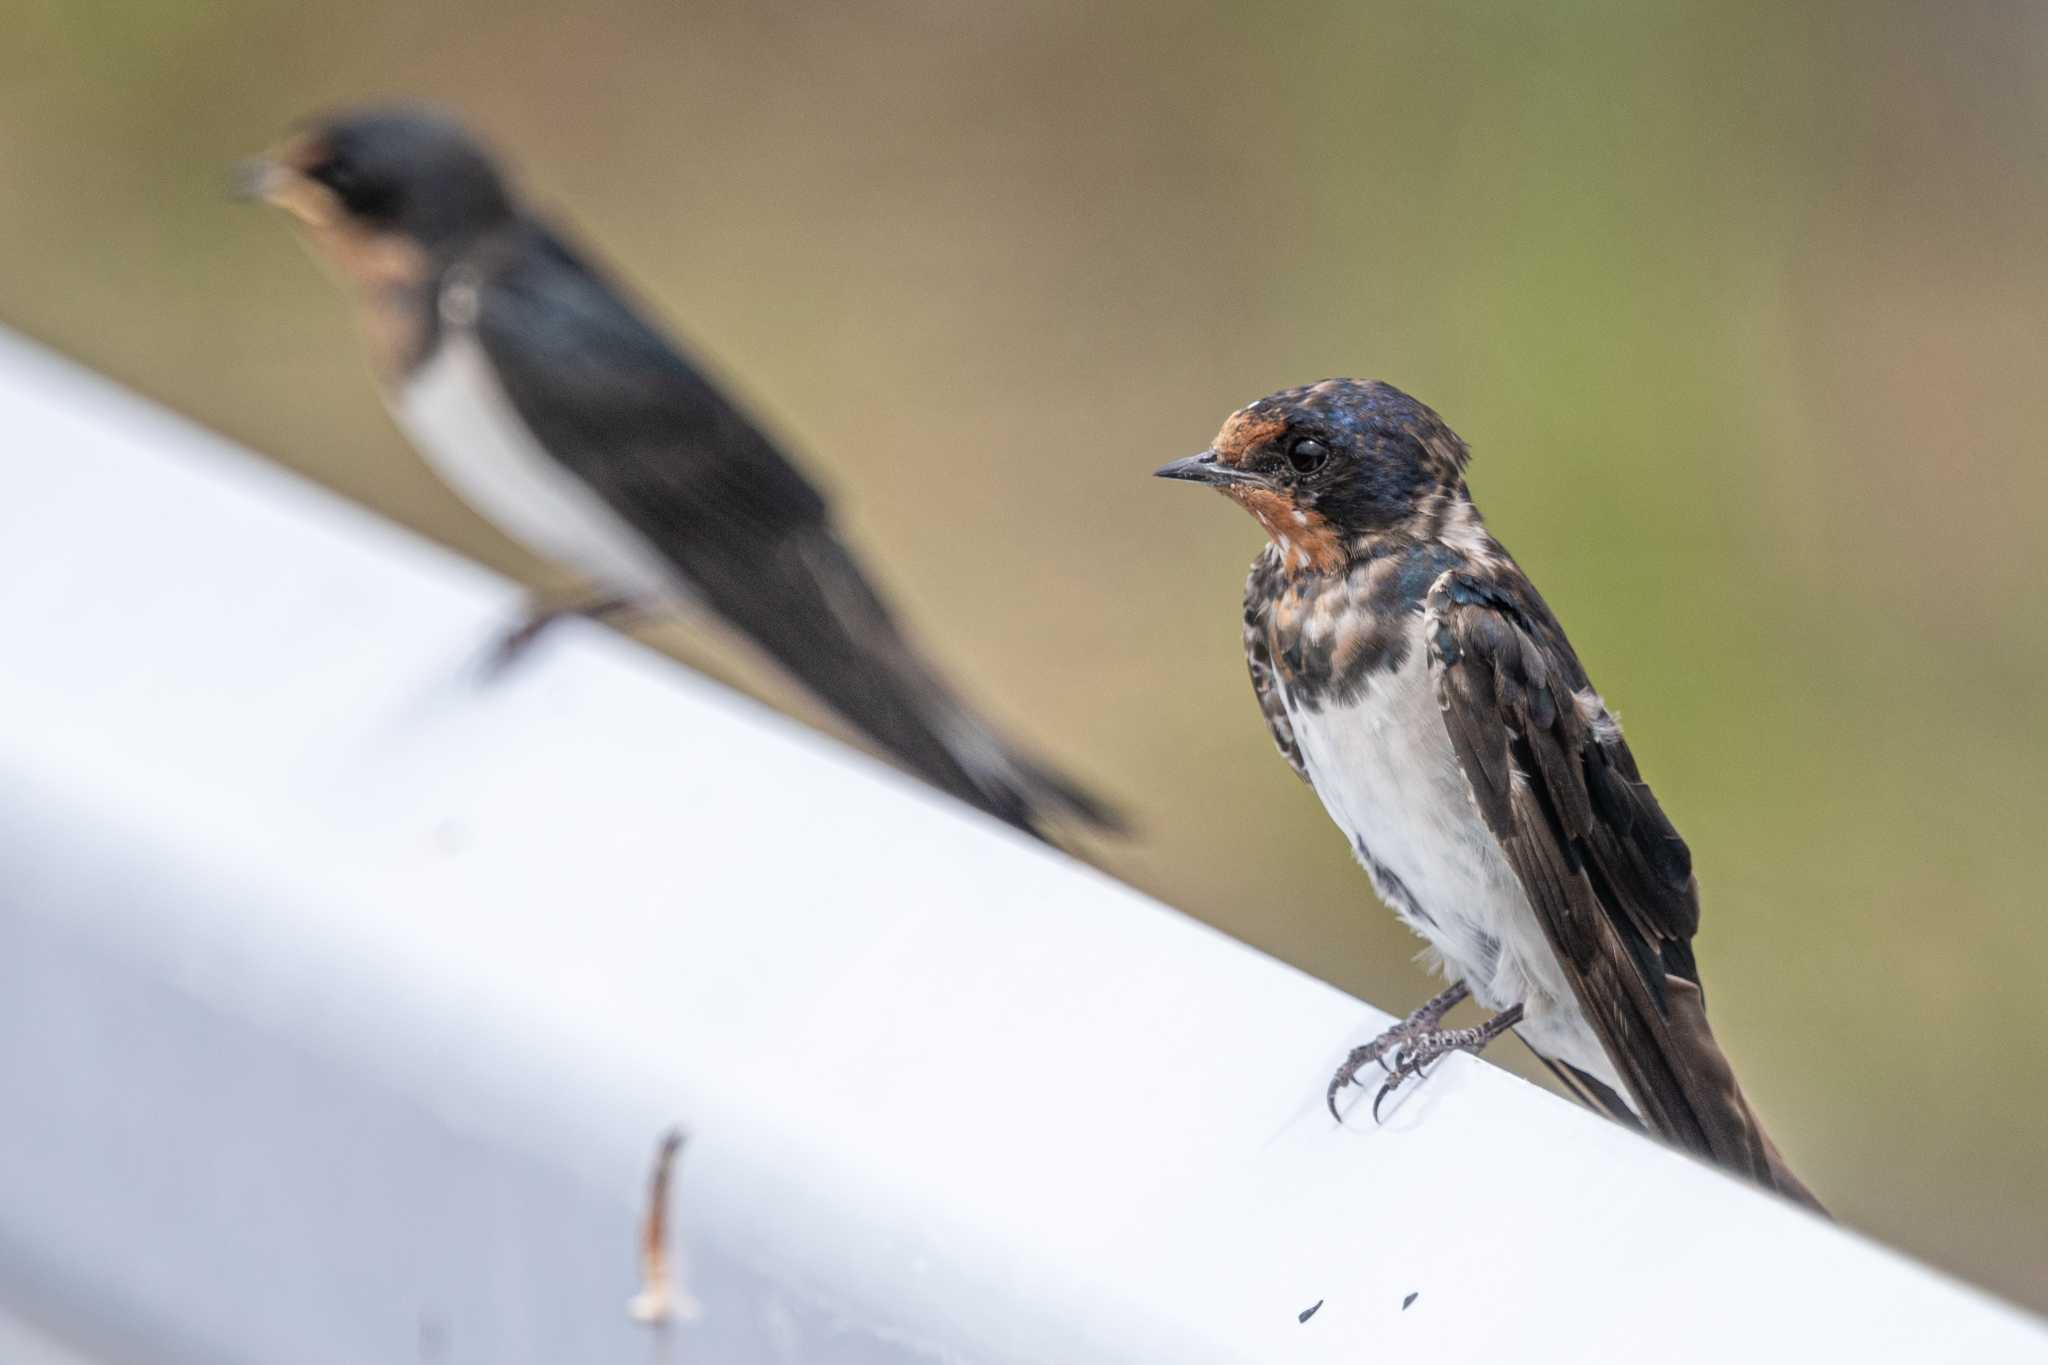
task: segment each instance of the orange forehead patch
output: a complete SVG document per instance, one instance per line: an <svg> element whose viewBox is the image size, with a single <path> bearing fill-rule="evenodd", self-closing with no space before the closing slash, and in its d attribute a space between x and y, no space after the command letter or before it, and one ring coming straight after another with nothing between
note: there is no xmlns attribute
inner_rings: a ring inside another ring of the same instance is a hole
<svg viewBox="0 0 2048 1365"><path fill-rule="evenodd" d="M1283 432L1287 425L1284 419L1268 415L1261 415L1248 408L1232 414L1223 425L1212 446L1219 464L1238 465L1249 451Z"/></svg>

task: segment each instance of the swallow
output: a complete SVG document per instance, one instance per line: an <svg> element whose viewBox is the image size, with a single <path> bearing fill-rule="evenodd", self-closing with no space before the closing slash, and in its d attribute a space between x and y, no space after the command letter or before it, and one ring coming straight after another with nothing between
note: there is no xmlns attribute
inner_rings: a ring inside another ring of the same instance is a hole
<svg viewBox="0 0 2048 1365"><path fill-rule="evenodd" d="M500 656L508 659L559 616L709 610L889 756L936 787L1036 835L1056 816L1115 830L1117 817L1080 787L1017 751L959 699L913 645L837 530L827 501L745 411L709 380L578 247L529 211L490 154L458 124L430 110L399 107L351 111L314 121L274 152L239 168L240 190L286 211L354 300L378 385L397 424L457 494L515 540L588 580L590 596L567 606L537 602L525 624L508 636Z"/></svg>
<svg viewBox="0 0 2048 1365"><path fill-rule="evenodd" d="M1449 986L1403 1022L1352 1052L1328 1085L1328 1104L1372 1062L1388 1073L1373 1106L1440 1057L1513 1031L1587 1105L1796 1201L1820 1208L1770 1143L1709 1029L1693 948L1700 908L1690 852L1645 782L1615 720L1538 590L1485 526L1466 486L1467 446L1432 409L1385 383L1336 379L1272 394L1230 415L1208 449L1157 470L1160 477L1212 486L1252 515L1269 537L1250 570L1243 606L1243 644L1256 698L1278 751L1317 794L1384 902L1427 944L1424 956ZM1492 1014L1473 1028L1444 1028L1444 1016L1469 996Z"/></svg>

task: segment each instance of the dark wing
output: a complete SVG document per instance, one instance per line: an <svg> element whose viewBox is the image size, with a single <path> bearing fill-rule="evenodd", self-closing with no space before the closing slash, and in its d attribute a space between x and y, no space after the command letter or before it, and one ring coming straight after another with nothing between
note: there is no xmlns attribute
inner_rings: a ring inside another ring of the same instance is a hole
<svg viewBox="0 0 2048 1365"><path fill-rule="evenodd" d="M531 224L521 245L500 257L479 292L475 333L519 415L546 451L591 487L672 563L701 600L879 746L932 784L1030 831L1052 809L1112 828L1116 816L1071 783L1010 749L960 703L905 640L890 612L830 523L826 501L753 423L627 303L620 292L553 235Z"/></svg>
<svg viewBox="0 0 2048 1365"><path fill-rule="evenodd" d="M1292 722L1278 689L1272 654L1271 607L1280 589L1280 568L1272 553L1264 551L1254 563L1245 589L1243 642L1252 685L1275 746L1301 780L1309 781Z"/></svg>
<svg viewBox="0 0 2048 1365"><path fill-rule="evenodd" d="M1499 840L1574 988L1579 1003L1627 1086L1645 1125L1675 1145L1808 1203L1813 1199L1779 1162L1708 1029L1691 946L1700 915L1689 850L1662 811L1553 616L1518 570L1487 574L1476 570L1446 574L1432 589L1426 603L1426 631L1443 719L1477 807Z"/></svg>
<svg viewBox="0 0 2048 1365"><path fill-rule="evenodd" d="M688 554L691 543L768 542L793 529L820 526L828 519L825 500L757 427L625 301L619 291L554 237L535 227L523 245L503 260L480 290L475 332L521 416L550 454L587 482L665 552Z"/></svg>

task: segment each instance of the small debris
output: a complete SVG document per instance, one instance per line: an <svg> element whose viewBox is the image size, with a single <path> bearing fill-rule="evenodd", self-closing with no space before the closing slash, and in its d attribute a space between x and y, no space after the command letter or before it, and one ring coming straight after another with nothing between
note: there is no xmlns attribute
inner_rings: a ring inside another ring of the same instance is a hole
<svg viewBox="0 0 2048 1365"><path fill-rule="evenodd" d="M1402 1311L1406 1311L1419 1297L1419 1291L1407 1293L1401 1304Z"/></svg>
<svg viewBox="0 0 2048 1365"><path fill-rule="evenodd" d="M670 1186L675 1159L686 1138L679 1128L665 1134L658 1145L648 1187L648 1203L642 1227L640 1252L642 1288L628 1303L628 1314L636 1321L656 1327L674 1319L692 1320L698 1316L701 1308L677 1283L672 1273L667 1223Z"/></svg>
<svg viewBox="0 0 2048 1365"><path fill-rule="evenodd" d="M448 1335L446 1327L439 1317L423 1309L418 1318L417 1329L419 1360L426 1362L440 1361L445 1357Z"/></svg>
<svg viewBox="0 0 2048 1365"><path fill-rule="evenodd" d="M1325 1300L1319 1300L1314 1304L1298 1313L1298 1322L1305 1324L1320 1308Z"/></svg>

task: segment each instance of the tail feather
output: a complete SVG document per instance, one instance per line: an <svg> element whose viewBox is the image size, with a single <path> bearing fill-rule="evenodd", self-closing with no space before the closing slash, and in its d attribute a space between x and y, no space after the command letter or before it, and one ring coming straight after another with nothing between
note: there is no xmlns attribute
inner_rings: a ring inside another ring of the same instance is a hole
<svg viewBox="0 0 2048 1365"><path fill-rule="evenodd" d="M1735 1079L1731 1065L1713 1037L1707 1021L1702 992L1696 983L1678 975L1665 977L1669 1006L1668 1056L1685 1077L1709 1138L1708 1155L1720 1164L1822 1214L1827 1212L1810 1190L1790 1170L1763 1127Z"/></svg>
<svg viewBox="0 0 2048 1365"><path fill-rule="evenodd" d="M1055 816L1109 834L1124 834L1128 827L1118 812L1071 780L1010 747L981 720L947 696L953 715L941 731L949 753L964 767L976 789L1002 806L1022 812L1032 822ZM1023 824L1034 833L1041 833L1031 824Z"/></svg>
<svg viewBox="0 0 2048 1365"><path fill-rule="evenodd" d="M1708 1027L1700 987L1685 976L1664 977L1669 1013L1641 1013L1639 1026L1626 1034L1633 1044L1618 1055L1609 1051L1628 1088L1621 1093L1580 1068L1537 1054L1568 1091L1588 1107L1827 1216L1827 1210L1787 1166L1736 1081L1731 1067Z"/></svg>
<svg viewBox="0 0 2048 1365"><path fill-rule="evenodd" d="M909 643L850 555L828 527L818 526L790 537L766 560L746 565L743 579L731 582L700 572L697 585L711 604L821 701L890 756L934 786L1042 839L1050 822L1060 818L1114 834L1124 826L1113 810L1079 786L1013 749L960 701ZM773 613L742 609L765 600L778 604Z"/></svg>

